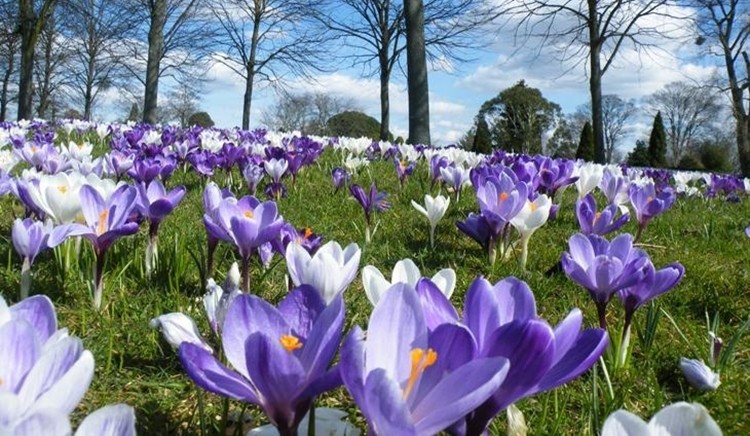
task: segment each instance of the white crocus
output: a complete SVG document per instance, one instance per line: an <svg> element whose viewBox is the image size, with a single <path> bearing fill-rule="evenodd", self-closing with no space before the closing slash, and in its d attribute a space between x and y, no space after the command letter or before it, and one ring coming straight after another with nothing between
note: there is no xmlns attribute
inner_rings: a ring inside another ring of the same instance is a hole
<svg viewBox="0 0 750 436"><path fill-rule="evenodd" d="M686 435L719 436L723 433L703 405L696 403L678 402L662 408L648 423L632 413L621 409L612 413L605 421L601 434L603 436L669 436Z"/></svg>
<svg viewBox="0 0 750 436"><path fill-rule="evenodd" d="M680 360L680 367L685 377L691 386L702 391L712 391L717 389L720 384L720 377L718 373L713 372L711 368L706 365L702 360L693 359L689 359L682 357Z"/></svg>
<svg viewBox="0 0 750 436"><path fill-rule="evenodd" d="M528 242L531 236L535 231L546 223L549 217L552 204L551 200L547 195L541 194L532 202L527 199L524 206L518 214L511 220L511 224L520 233L521 249L521 257L520 261L521 269L525 270L528 253Z"/></svg>
<svg viewBox="0 0 750 436"><path fill-rule="evenodd" d="M604 167L595 163L584 163L578 165L575 169L573 175L579 177L575 184L581 199L596 188L599 184L603 176Z"/></svg>
<svg viewBox="0 0 750 436"><path fill-rule="evenodd" d="M201 347L212 353L212 349L208 344L199 331L196 323L192 318L180 312L172 312L152 319L149 324L151 328L160 330L168 343L177 350L182 342L191 343Z"/></svg>
<svg viewBox="0 0 750 436"><path fill-rule="evenodd" d="M81 211L81 205L79 195L80 188L84 183L86 179L78 173L58 173L54 175L41 175L36 184L32 183L28 184L28 192L34 204L38 207L50 218L57 224L64 223L69 223L75 220L77 216Z"/></svg>
<svg viewBox="0 0 750 436"><path fill-rule="evenodd" d="M365 292L372 305L376 306L381 297L389 287L397 283L406 283L416 288L417 282L423 277L419 269L411 259L406 258L397 262L393 269L391 281L388 281L376 267L368 265L362 269L362 281ZM430 279L447 298L450 298L455 288L456 276L454 269L446 268L439 271Z"/></svg>
<svg viewBox="0 0 750 436"><path fill-rule="evenodd" d="M447 198L440 195L433 197L429 195L425 195L424 199L425 203L424 207L413 200L411 202L414 208L418 210L422 214L426 216L430 224L430 244L434 249L434 235L436 227L439 222L445 214L450 203L450 199Z"/></svg>
<svg viewBox="0 0 750 436"><path fill-rule="evenodd" d="M342 420L347 416L346 412L337 409L320 407L315 407L315 430L314 434L326 436L358 436L361 434L360 430L350 423ZM280 434L275 426L270 424L250 430L246 436L275 436ZM300 422L298 429L298 433L302 435L308 434L309 416L309 411Z"/></svg>
<svg viewBox="0 0 750 436"><path fill-rule="evenodd" d="M264 168L268 175L275 183L279 183L284 174L287 170L288 167L288 163L286 159L279 159L273 158L269 160L264 162Z"/></svg>
<svg viewBox="0 0 750 436"><path fill-rule="evenodd" d="M234 262L229 271L222 286L220 286L211 278L208 279L206 287L207 292L202 299L209 323L214 332L219 336L224 322L226 312L236 296L240 294L240 274L237 262Z"/></svg>
<svg viewBox="0 0 750 436"><path fill-rule="evenodd" d="M318 249L312 257L300 244L289 243L285 254L289 276L296 287L304 284L309 285L316 289L327 304L346 289L354 279L358 271L361 254L360 248L356 243L352 243L343 249L337 241L330 241Z"/></svg>
<svg viewBox="0 0 750 436"><path fill-rule="evenodd" d="M359 168L367 166L370 162L363 158L357 157L354 155L348 155L344 161L344 165L347 170L351 173L356 173Z"/></svg>

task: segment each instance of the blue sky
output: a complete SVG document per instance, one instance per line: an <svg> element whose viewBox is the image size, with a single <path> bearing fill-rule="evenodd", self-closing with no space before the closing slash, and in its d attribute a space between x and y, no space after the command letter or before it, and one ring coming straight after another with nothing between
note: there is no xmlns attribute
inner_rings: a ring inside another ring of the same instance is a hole
<svg viewBox="0 0 750 436"><path fill-rule="evenodd" d="M433 70L429 76L431 111L431 128L433 141L439 144L447 144L455 141L471 127L473 118L482 103L522 79L531 87L539 88L546 98L559 104L565 113L569 113L588 101L588 80L585 62L580 59L559 60L553 44L538 49L531 43L527 49L520 49L512 44L512 33L496 33L496 41L484 50L469 54L476 61L466 64L449 66L452 72ZM718 71L712 64L713 59L701 58L687 29L681 39L660 41L658 51L645 53L624 47L618 55L617 61L603 79L603 94L616 94L625 99L641 100L670 82L678 80L703 82ZM318 75L315 81L292 80L288 84L291 89L301 91L321 91L352 99L366 113L379 120L379 91L377 78L361 78L357 69L343 68L337 72ZM241 78L222 65L216 64L211 69L200 106L210 114L218 126L227 127L238 125L241 119L241 105L244 86ZM391 129L396 136L407 136L408 126L407 94L404 78L396 74L391 83ZM275 102L275 95L270 90L259 88L254 99L251 116L251 125L260 126L261 113ZM634 121L629 137L622 142L623 151L631 148L635 139L646 133L651 121L645 117Z"/></svg>

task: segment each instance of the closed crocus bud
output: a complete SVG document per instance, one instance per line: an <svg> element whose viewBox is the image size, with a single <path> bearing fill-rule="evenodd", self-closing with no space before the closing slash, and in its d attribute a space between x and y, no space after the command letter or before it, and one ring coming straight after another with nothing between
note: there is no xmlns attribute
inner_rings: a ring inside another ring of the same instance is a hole
<svg viewBox="0 0 750 436"><path fill-rule="evenodd" d="M330 241L318 249L316 253L312 256L301 246L297 244L288 244L285 254L290 278L296 286L309 285L316 289L327 305L334 300L336 296L343 292L354 279L358 271L361 253L359 246L354 242L343 248L335 241Z"/></svg>
<svg viewBox="0 0 750 436"><path fill-rule="evenodd" d="M184 342L192 343L199 346L212 353L212 349L207 343L200 333L194 320L183 313L175 312L159 316L150 321L149 326L154 329L159 329L162 333L166 341L176 349Z"/></svg>
<svg viewBox="0 0 750 436"><path fill-rule="evenodd" d="M528 432L528 428L525 421L523 413L513 404L506 409L508 425L508 436L526 436Z"/></svg>
<svg viewBox="0 0 750 436"><path fill-rule="evenodd" d="M360 430L350 423L342 420L347 416L346 412L337 409L329 408L315 408L315 434L335 436L358 436L361 434ZM279 435L278 429L270 424L250 430L247 434L249 436L274 436ZM298 434L308 434L309 416L309 412L299 423Z"/></svg>
<svg viewBox="0 0 750 436"><path fill-rule="evenodd" d="M717 389L720 384L719 374L712 371L702 360L681 358L680 361L680 367L685 377L691 386L702 391L712 391Z"/></svg>

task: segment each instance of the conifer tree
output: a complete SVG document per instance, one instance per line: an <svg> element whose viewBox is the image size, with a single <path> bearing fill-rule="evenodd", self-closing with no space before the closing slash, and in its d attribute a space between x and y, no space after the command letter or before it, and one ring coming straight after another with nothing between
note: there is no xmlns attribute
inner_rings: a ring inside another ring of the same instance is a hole
<svg viewBox="0 0 750 436"><path fill-rule="evenodd" d="M590 122L586 122L582 130L580 139L578 147L576 153L576 159L581 159L587 161L593 162L595 157L594 150L594 139L593 130Z"/></svg>
<svg viewBox="0 0 750 436"><path fill-rule="evenodd" d="M648 146L649 166L656 168L662 168L667 166L666 156L667 144L666 133L662 119L661 112L657 112L653 124Z"/></svg>

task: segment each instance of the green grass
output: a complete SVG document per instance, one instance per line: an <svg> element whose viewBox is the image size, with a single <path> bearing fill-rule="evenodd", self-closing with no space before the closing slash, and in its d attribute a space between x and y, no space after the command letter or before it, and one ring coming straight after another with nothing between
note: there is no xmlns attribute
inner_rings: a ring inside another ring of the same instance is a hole
<svg viewBox="0 0 750 436"><path fill-rule="evenodd" d="M637 334L645 323L647 308L641 309L634 320L634 350L629 370L612 376L613 398L608 394L601 370L591 371L565 387L518 402L532 434L595 434L609 413L623 407L647 419L666 404L683 400L703 403L726 434L750 434L750 338L744 336L737 345L735 360L721 375L722 384L716 392L700 393L689 387L678 368L679 357L704 358L707 347L706 313L721 320L720 336L727 341L750 315L750 240L742 233L750 218L749 197L735 205L720 199L679 199L673 208L650 224L641 241L657 267L679 260L687 270L683 283L656 303L673 317L687 342L667 318L662 316L651 348L646 355ZM224 400L209 393L201 394L183 372L174 351L148 324L153 317L178 310L193 316L206 336L209 332L201 302L206 233L202 223L202 180L179 169L166 185L186 185L189 191L180 207L161 226L159 240L160 266L150 279L143 274L143 258L147 239L145 226L138 235L118 241L108 255L102 312L94 312L86 282L92 257L88 243L84 242L70 269L62 272L50 250L35 261L32 293L48 294L57 307L59 324L81 339L96 358L96 371L92 385L76 413L76 419L108 403L125 402L135 407L139 434L176 434L217 433ZM421 162L401 193L392 163L374 162L351 180L366 187L375 179L378 189L390 193L393 209L373 216L379 226L371 244L364 246L363 211L345 189L333 194L329 171L340 162L340 156L329 149L314 166L305 169L278 208L286 220L344 245L356 241L362 248L361 267L374 264L388 277L395 262L410 256L426 277L447 266L457 271L457 288L452 300L460 308L467 286L479 274L494 282L512 274L524 278L535 293L539 315L555 325L575 306L583 310L587 326L596 325L595 308L587 293L562 274L545 275L567 248L567 238L578 230L573 210L574 188L565 193L557 220L542 227L532 236L526 275L519 270L515 256L490 268L480 247L456 229L455 222L478 210L471 188L466 188L458 204L452 203L436 231L436 247L430 250L428 221L411 206L411 199L421 203L430 186L425 162ZM0 293L10 302L17 299L21 264L10 243L12 217L22 215L23 209L9 197L0 199ZM252 264L251 291L274 302L285 295L285 263L276 256L271 271L263 271L257 260ZM365 327L371 308L358 277L346 291L347 327L357 324ZM340 389L320 399L319 404L348 409L356 423L364 424L346 391ZM219 282L237 256L229 246L221 244L215 256ZM612 301L607 318L612 326L621 326L623 315L618 301ZM503 413L493 422L492 434L505 433L506 419ZM259 425L266 422L258 410L250 407ZM226 174L218 174L213 180L225 187ZM636 223L630 221L623 230L635 234ZM243 405L232 402L229 410L239 411ZM232 177L236 186L242 177L236 172Z"/></svg>

